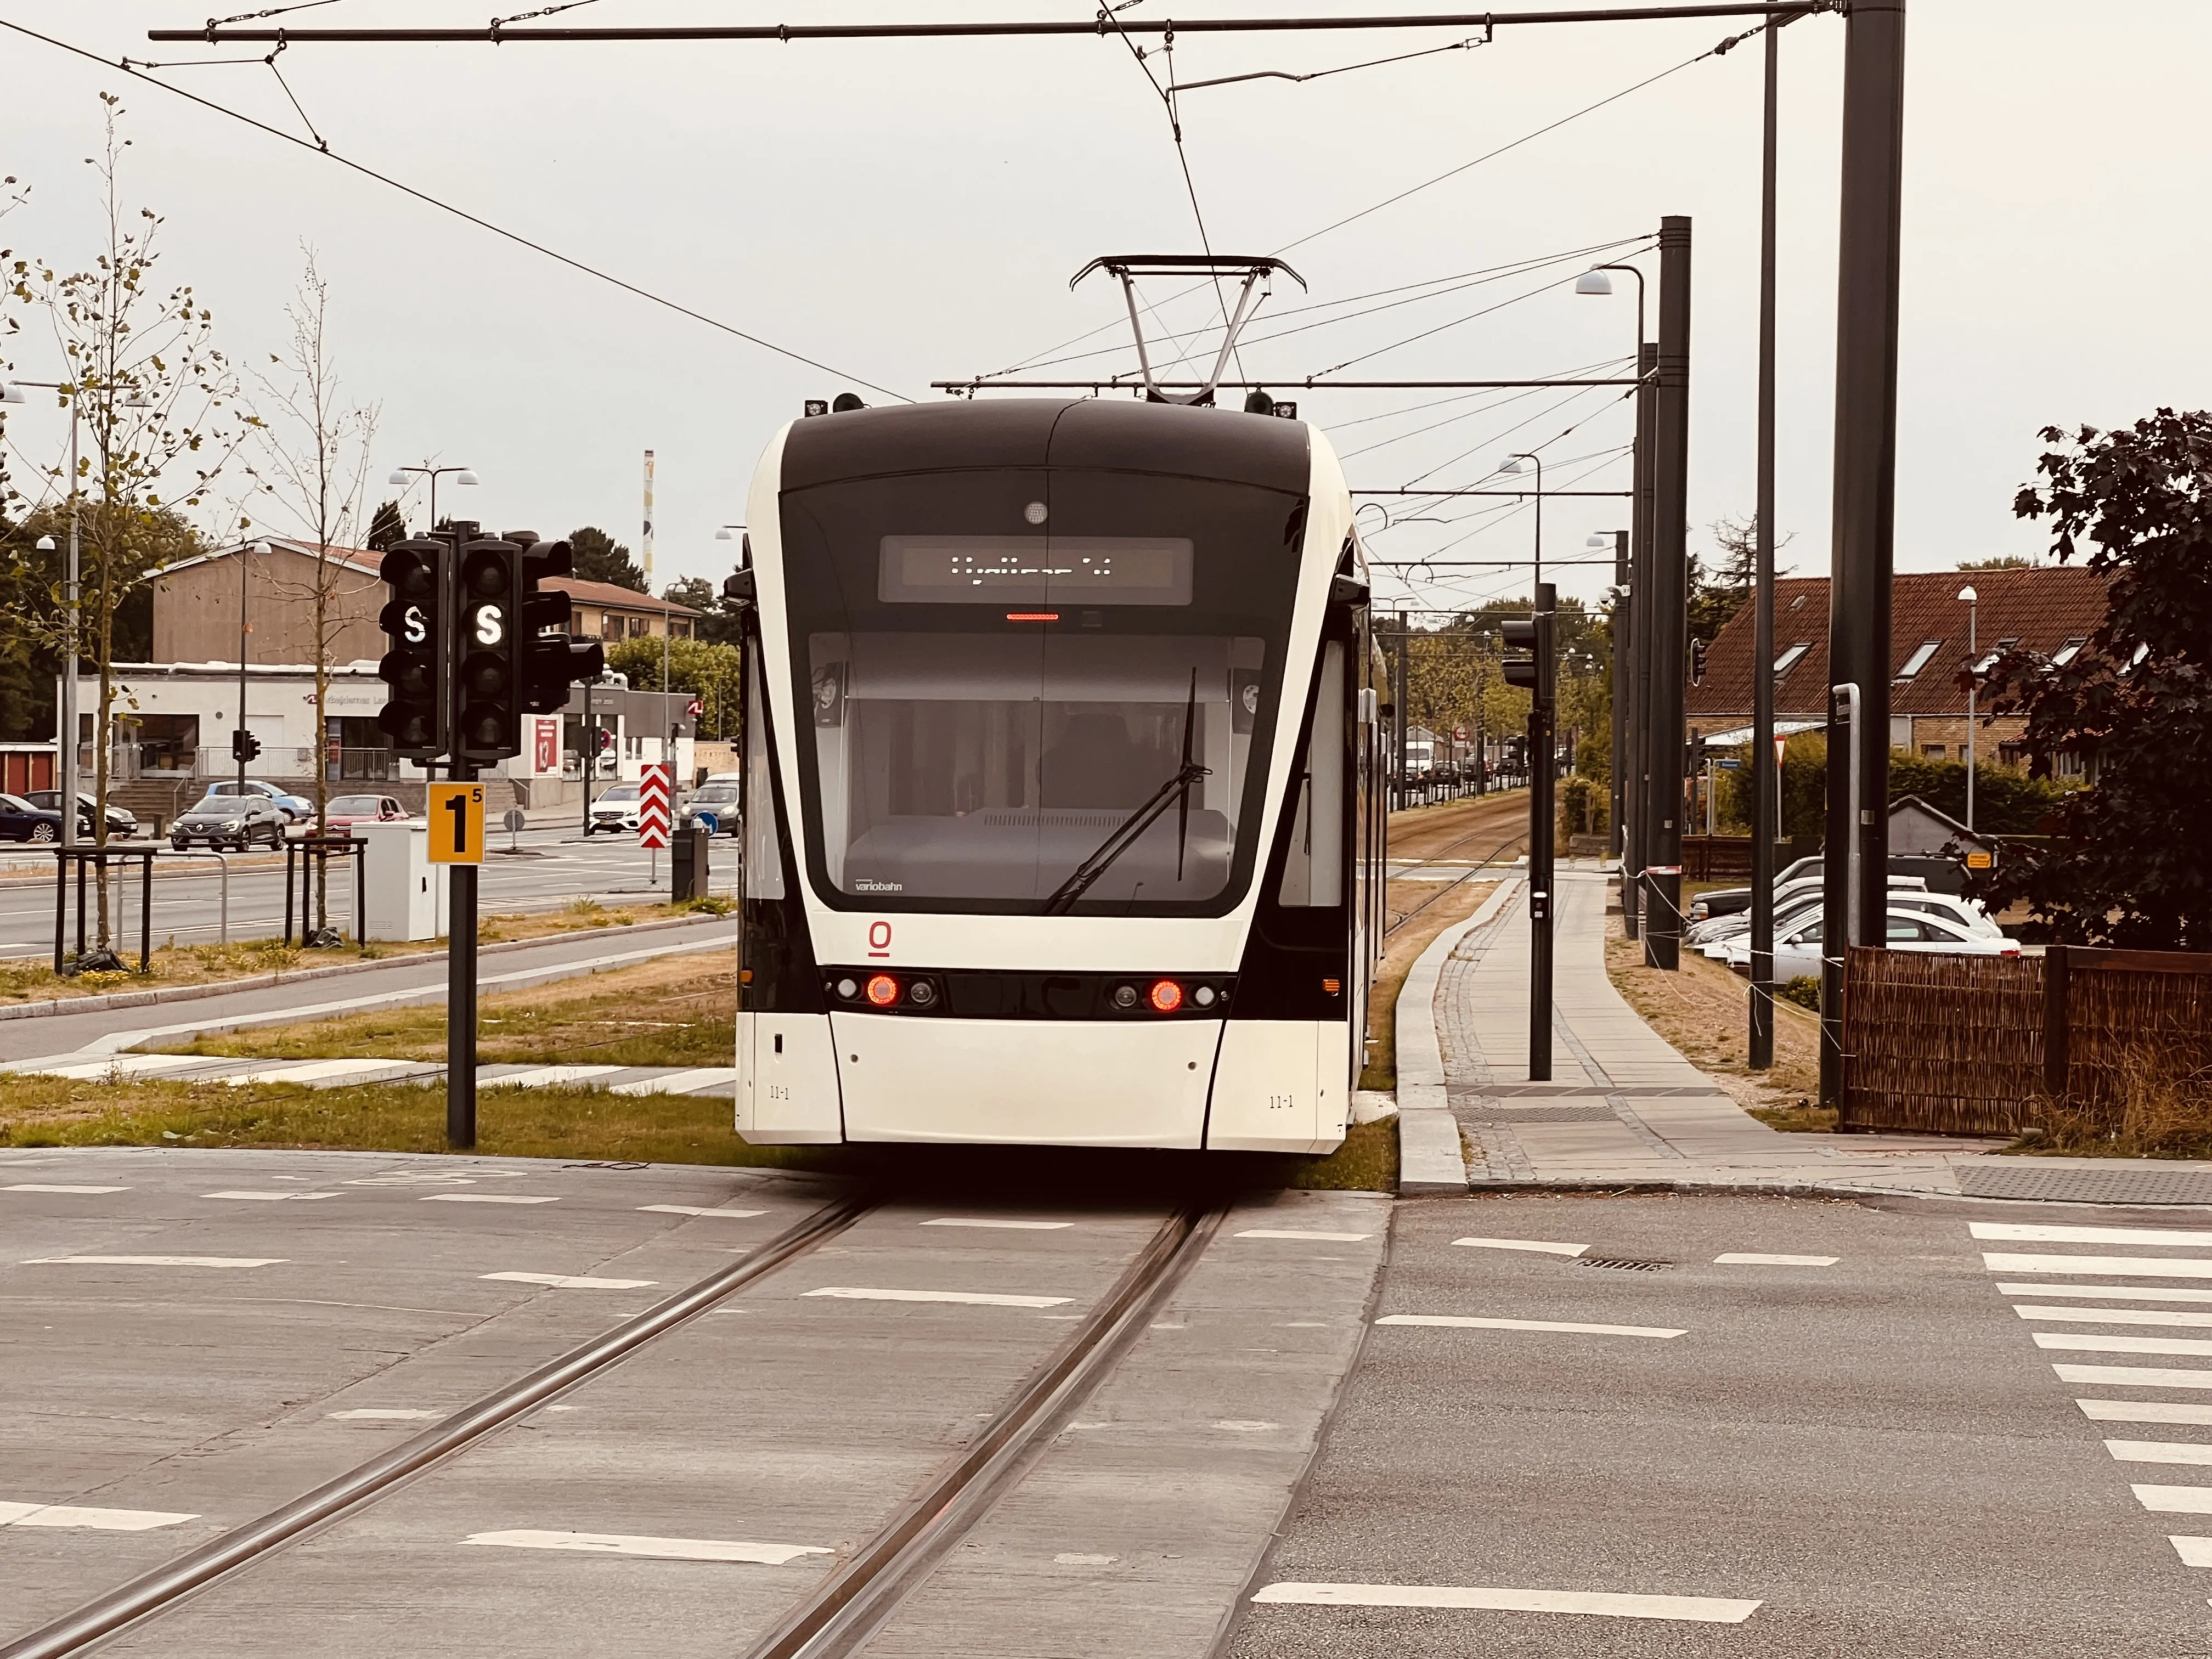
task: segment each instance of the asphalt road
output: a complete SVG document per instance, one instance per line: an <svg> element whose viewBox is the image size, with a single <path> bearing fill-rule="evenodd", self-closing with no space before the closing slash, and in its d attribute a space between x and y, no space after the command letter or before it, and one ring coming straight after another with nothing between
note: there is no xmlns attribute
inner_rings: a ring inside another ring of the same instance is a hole
<svg viewBox="0 0 2212 1659"><path fill-rule="evenodd" d="M582 836L574 827L526 830L514 836L495 830L480 879L480 903L485 912L555 909L582 896L646 902L666 896L671 876L669 854L652 855L628 836ZM207 857L173 860L165 853L156 868L152 934L155 944L214 942L222 933L222 882L218 866ZM0 960L48 956L52 947L56 899L50 873L43 878L0 882ZM284 923L284 877L282 865L236 867L228 876L228 932L233 939L276 937ZM138 935L139 890L135 867L119 881L117 935L133 950ZM710 886L716 891L734 891L737 853L732 838L716 838L710 848ZM351 875L332 863L331 904L333 924L350 933L354 888ZM74 945L73 896L67 940ZM505 852L512 839L523 856ZM269 856L257 848L253 860Z"/></svg>
<svg viewBox="0 0 2212 1659"><path fill-rule="evenodd" d="M1984 1245L1969 1237L1969 1221L2188 1228L2212 1217L2079 1206L1873 1205L1748 1198L1516 1197L1401 1205L1380 1314L1525 1322L1550 1328L1380 1323L1371 1330L1321 1458L1232 1644L1233 1659L1604 1656L1604 1659L1786 1655L1795 1659L2183 1659L2212 1652L2211 1574L2186 1565L2167 1534L2212 1533L2205 1515L2152 1513L2130 1492L2132 1482L2186 1482L2203 1470L2117 1462L2103 1437L2188 1443L2165 1456L2212 1462L2211 1395L2169 1385L2067 1382L2052 1363L2098 1355L2045 1352L1982 1261L1983 1249L2192 1258L2210 1274L2212 1250L2074 1243ZM2194 1412L2193 1426L2095 1422L2075 1400L2096 1395ZM1666 1261L1659 1269L1608 1268L1534 1250L1455 1244L1468 1237L1589 1245L1588 1255ZM1836 1257L1826 1266L1717 1261L1729 1253ZM2203 1366L2201 1359L2100 1360L2103 1364ZM2130 1327L2087 1323L2093 1342ZM2080 1275L2048 1276L2084 1295ZM2205 1334L2136 1327L2156 1338Z"/></svg>
<svg viewBox="0 0 2212 1659"><path fill-rule="evenodd" d="M0 1643L307 1490L746 1253L827 1198L823 1184L771 1172L357 1155L95 1151L0 1153L0 1406L20 1427L0 1480ZM852 1557L1039 1367L1153 1236L1174 1200L935 1194L914 1182L836 1237L359 1513L199 1595L111 1650L163 1656L726 1655L743 1651ZM900 1608L868 1650L893 1655L1090 1653L1202 1659L1268 1543L1358 1343L1388 1218L1386 1201L1358 1194L1267 1194L1237 1206L1101 1388L1073 1405L1011 1492Z"/></svg>

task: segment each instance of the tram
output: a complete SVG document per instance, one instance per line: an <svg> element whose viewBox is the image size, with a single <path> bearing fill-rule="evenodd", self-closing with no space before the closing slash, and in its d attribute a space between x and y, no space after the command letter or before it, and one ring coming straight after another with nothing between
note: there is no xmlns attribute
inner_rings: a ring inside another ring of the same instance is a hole
<svg viewBox="0 0 2212 1659"><path fill-rule="evenodd" d="M1027 398L810 413L775 435L753 477L744 564L729 586L744 605L743 863L736 1128L749 1143L947 1142L1325 1153L1344 1139L1381 935L1383 749L1365 567L1340 466L1321 433L1294 418L1152 402Z"/></svg>

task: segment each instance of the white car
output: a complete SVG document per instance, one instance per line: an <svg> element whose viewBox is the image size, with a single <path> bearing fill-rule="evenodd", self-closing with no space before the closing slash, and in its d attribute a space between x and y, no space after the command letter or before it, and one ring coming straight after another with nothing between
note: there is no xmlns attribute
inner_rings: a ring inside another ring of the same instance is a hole
<svg viewBox="0 0 2212 1659"><path fill-rule="evenodd" d="M1886 944L1889 949L1929 952L2018 957L2022 953L2017 942L1998 933L1995 937L1969 931L1966 923L1925 909L1893 908L1888 912ZM1799 977L1820 978L1822 968L1822 921L1818 914L1801 918L1785 936L1778 927L1773 961L1774 982L1782 985ZM1731 942L1724 958L1731 968L1748 971L1750 951L1747 939Z"/></svg>
<svg viewBox="0 0 2212 1659"><path fill-rule="evenodd" d="M1731 913L1692 924L1683 934L1687 941L1700 945L1721 942L1749 930L1750 917L1748 910ZM1808 898L1817 903L1823 894L1823 880L1818 874L1777 885L1775 902L1777 922L1784 913L1797 908ZM1924 878L1892 874L1888 878L1888 889L1893 896L1901 892L1920 892L1927 890Z"/></svg>
<svg viewBox="0 0 2212 1659"><path fill-rule="evenodd" d="M592 800L585 831L587 836L600 830L638 833L641 787L635 782L613 785Z"/></svg>
<svg viewBox="0 0 2212 1659"><path fill-rule="evenodd" d="M1896 887L1899 879L1917 882L1917 878L1893 878L1889 899L1889 912L1912 911L1942 918L1978 937L2002 939L2007 936L1979 902L1959 896ZM1818 916L1823 908L1820 894L1802 895L1787 907L1778 906L1775 921L1776 938L1782 938L1807 916ZM1747 952L1749 933L1747 920L1743 926L1696 945L1710 959L1733 960L1729 951L1740 946Z"/></svg>

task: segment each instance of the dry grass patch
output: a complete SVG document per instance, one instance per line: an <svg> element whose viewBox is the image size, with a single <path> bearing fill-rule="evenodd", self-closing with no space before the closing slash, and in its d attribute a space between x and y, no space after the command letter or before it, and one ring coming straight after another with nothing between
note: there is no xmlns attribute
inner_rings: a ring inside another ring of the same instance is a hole
<svg viewBox="0 0 2212 1659"><path fill-rule="evenodd" d="M1692 1063L1716 1078L1740 1105L1776 1129L1800 1132L1833 1131L1834 1110L1818 1106L1820 1026L1817 1015L1777 999L1773 1068L1757 1073L1747 1066L1749 981L1685 946L1676 973L1644 966L1642 942L1620 938L1617 923L1609 921L1606 943L1607 970L1615 988L1653 1030Z"/></svg>
<svg viewBox="0 0 2212 1659"><path fill-rule="evenodd" d="M2103 1078L2106 1088L2094 1097L2036 1098L2027 1112L2039 1125L2004 1151L2034 1155L2195 1159L2212 1158L2212 1066L2191 1066L2186 1059L2153 1044L2140 1044L2129 1050Z"/></svg>
<svg viewBox="0 0 2212 1659"><path fill-rule="evenodd" d="M477 1054L480 1063L601 1064L617 1066L733 1066L735 986L732 959L717 951L665 957L602 973L486 997L479 1006ZM357 1013L328 1020L208 1035L164 1051L177 1054L298 1060L359 1057L442 1062L446 1053L446 1009L441 1004Z"/></svg>

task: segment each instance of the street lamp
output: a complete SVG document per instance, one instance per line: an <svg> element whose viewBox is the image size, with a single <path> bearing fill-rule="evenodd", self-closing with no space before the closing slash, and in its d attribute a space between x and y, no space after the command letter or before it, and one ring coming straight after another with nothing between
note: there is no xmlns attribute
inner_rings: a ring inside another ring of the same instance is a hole
<svg viewBox="0 0 2212 1659"><path fill-rule="evenodd" d="M1966 825L1970 833L1974 828L1975 754L1974 734L1978 681L1978 592L1972 585L1961 588L1957 598L1969 606L1969 649L1967 665L1968 725L1966 730Z"/></svg>
<svg viewBox="0 0 2212 1659"><path fill-rule="evenodd" d="M1509 456L1502 462L1498 471L1503 474L1517 476L1528 469L1526 465L1534 466L1535 476L1534 550L1534 584L1541 585L1542 544L1541 538L1542 481L1542 465L1540 458L1534 453L1524 453Z"/></svg>
<svg viewBox="0 0 2212 1659"><path fill-rule="evenodd" d="M438 523L435 500L438 477L449 473L455 474L457 485L474 488L480 481L471 469L459 466L435 467L425 465L415 467L402 466L393 469L387 479L387 485L403 487L409 485L409 474L426 476L429 481L429 506L430 528L434 530Z"/></svg>

